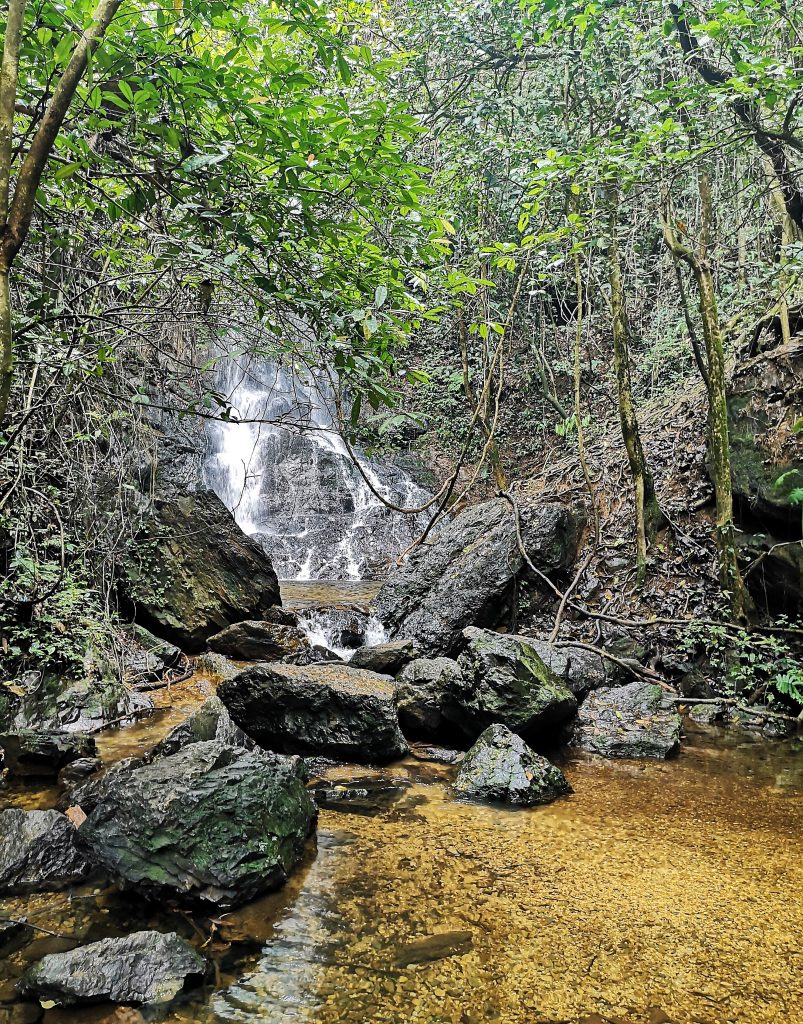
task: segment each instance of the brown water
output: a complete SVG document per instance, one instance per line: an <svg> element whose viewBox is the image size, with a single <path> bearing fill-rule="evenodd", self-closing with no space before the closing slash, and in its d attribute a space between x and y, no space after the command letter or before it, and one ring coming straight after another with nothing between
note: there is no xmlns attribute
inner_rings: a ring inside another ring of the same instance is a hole
<svg viewBox="0 0 803 1024"><path fill-rule="evenodd" d="M200 998L170 1015L171 1024L223 1022L413 1024L542 1024L613 1021L649 1024L803 1024L803 841L803 753L790 744L767 745L692 732L678 760L667 763L616 763L572 755L563 766L576 792L547 807L518 812L455 802L447 788L454 769L410 759L380 771L343 767L326 769L325 778L346 783L367 777L399 789L372 815L321 811L318 847L284 890L215 921L154 908L106 889L8 900L4 909L71 938L41 935L23 958L138 927L174 928L197 942L216 963L217 979ZM211 689L210 681L197 676L170 695L171 705L146 722L101 738L101 755L111 760L149 747ZM53 793L17 790L5 795L29 806L47 804ZM24 959L17 954L0 989L0 1001L7 1001ZM86 1022L86 1011L47 1012L44 1020Z"/></svg>

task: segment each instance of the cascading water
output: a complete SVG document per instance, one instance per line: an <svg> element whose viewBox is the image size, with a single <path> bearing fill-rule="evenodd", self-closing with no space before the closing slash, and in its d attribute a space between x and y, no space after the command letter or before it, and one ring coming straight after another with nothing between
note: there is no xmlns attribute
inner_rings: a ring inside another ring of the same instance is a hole
<svg viewBox="0 0 803 1024"><path fill-rule="evenodd" d="M427 520L426 514L409 516L392 511L373 493L365 478L382 497L401 507L421 506L429 496L407 473L390 463L381 463L357 453L358 467L352 459L336 427L331 410L331 389L323 375L306 369L291 373L274 361L250 357L230 357L219 363L218 386L231 405L233 421L209 421L210 452L204 466L204 479L232 511L242 530L256 539L270 555L280 579L361 579L372 576L411 543Z"/></svg>

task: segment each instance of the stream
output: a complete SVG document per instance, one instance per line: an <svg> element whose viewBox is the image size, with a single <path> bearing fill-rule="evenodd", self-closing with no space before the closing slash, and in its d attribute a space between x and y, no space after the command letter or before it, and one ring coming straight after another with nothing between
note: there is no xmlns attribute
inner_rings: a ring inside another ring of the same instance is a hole
<svg viewBox="0 0 803 1024"><path fill-rule="evenodd" d="M49 930L9 961L4 990L28 963L46 953L147 926L175 930L197 943L216 964L216 978L165 1018L173 1024L213 1024L217 1022L423 1024L554 1024L558 1022L687 1022L761 1024L802 1021L803 975L801 956L803 865L803 753L791 743L761 743L690 725L680 758L667 762L613 762L573 753L558 760L575 790L574 795L531 811L458 803L448 789L456 768L430 759L434 751L414 746L412 756L382 769L311 763L312 784L327 791L316 843L285 889L215 919L172 911L105 888L6 899L3 910ZM147 750L214 690L215 680L198 673L170 690L157 691L157 712L138 724L98 734L99 753L106 764ZM342 588L317 581L285 587L285 602L299 609L324 602L351 606L372 595L370 585L347 582ZM4 803L32 808L53 806L59 794L52 788L18 784L4 791ZM99 1009L46 1010L45 1023L109 1021Z"/></svg>

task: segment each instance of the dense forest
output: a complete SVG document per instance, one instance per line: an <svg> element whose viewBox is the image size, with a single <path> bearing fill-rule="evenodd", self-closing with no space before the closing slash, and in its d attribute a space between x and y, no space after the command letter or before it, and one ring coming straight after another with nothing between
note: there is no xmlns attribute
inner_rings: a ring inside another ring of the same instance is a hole
<svg viewBox="0 0 803 1024"><path fill-rule="evenodd" d="M803 8L783 0L679 3L548 0L175 1L166 7L121 0L6 0L0 88L0 896L0 1022L324 1021L639 1024L795 1021L803 999L798 966L803 696Z"/></svg>

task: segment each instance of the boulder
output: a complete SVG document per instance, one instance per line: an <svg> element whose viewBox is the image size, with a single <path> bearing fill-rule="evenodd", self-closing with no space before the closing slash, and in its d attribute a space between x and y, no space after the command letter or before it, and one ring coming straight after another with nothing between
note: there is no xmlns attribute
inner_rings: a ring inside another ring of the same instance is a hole
<svg viewBox="0 0 803 1024"><path fill-rule="evenodd" d="M454 656L462 645L461 631L468 626L496 626L505 620L511 611L517 577L527 575L518 544L515 518L511 507L505 499L494 499L466 510L442 528L432 540L415 548L405 563L386 580L374 604L375 615L383 622L391 638L412 638L418 651L425 656ZM579 528L574 514L561 504L522 504L521 509L521 530L525 548L534 565L548 576L565 571L574 562Z"/></svg>
<svg viewBox="0 0 803 1024"><path fill-rule="evenodd" d="M296 626L273 623L269 621L244 621L233 624L209 639L209 647L214 651L235 659L261 661L278 661L308 654L310 647L306 634Z"/></svg>
<svg viewBox="0 0 803 1024"><path fill-rule="evenodd" d="M569 644L557 646L540 639L527 637L526 641L532 648L551 672L560 679L564 686L580 700L590 691L609 685L613 685L616 680L602 656L578 646Z"/></svg>
<svg viewBox="0 0 803 1024"><path fill-rule="evenodd" d="M66 952L49 954L30 967L23 976L20 985L21 995L64 1006L108 1001L127 1004L162 1006L169 1003L188 985L200 983L205 973L206 963L193 947L173 932L140 931L121 938L106 938Z"/></svg>
<svg viewBox="0 0 803 1024"><path fill-rule="evenodd" d="M392 678L342 665L325 664L305 666L265 663L248 668L219 687L218 694L237 724L264 747L289 753L307 753L356 761L387 761L406 753L406 743L400 731L394 699L395 687Z"/></svg>
<svg viewBox="0 0 803 1024"><path fill-rule="evenodd" d="M677 712L674 698L659 686L641 681L635 681L623 686L595 691L588 697L579 710L574 733L574 743L582 748L606 757L617 758L664 759L677 753L680 745L681 719Z"/></svg>
<svg viewBox="0 0 803 1024"><path fill-rule="evenodd" d="M547 803L573 791L561 771L545 758L535 753L522 739L503 725L497 724L486 729L466 755L460 766L454 785L456 793L474 800L528 806Z"/></svg>
<svg viewBox="0 0 803 1024"><path fill-rule="evenodd" d="M73 786L95 774L102 769L103 763L100 758L94 757L83 757L71 762L60 771L58 777L59 784L66 787Z"/></svg>
<svg viewBox="0 0 803 1024"><path fill-rule="evenodd" d="M688 711L689 718L697 724L703 726L709 726L722 722L725 717L726 712L725 705L718 703L698 703L691 706Z"/></svg>
<svg viewBox="0 0 803 1024"><path fill-rule="evenodd" d="M214 652L206 652L197 658L195 665L196 671L213 677L221 681L237 675L241 670L241 666L237 665L224 655Z"/></svg>
<svg viewBox="0 0 803 1024"><path fill-rule="evenodd" d="M414 644L409 640L398 640L381 644L359 648L350 659L349 664L352 668L362 669L382 674L394 676L409 662L416 658L417 654Z"/></svg>
<svg viewBox="0 0 803 1024"><path fill-rule="evenodd" d="M190 744L215 740L230 746L239 746L249 749L257 749L257 744L234 723L227 709L218 696L212 695L186 719L167 734L146 756L149 761L159 757L170 756Z"/></svg>
<svg viewBox="0 0 803 1024"><path fill-rule="evenodd" d="M451 729L446 715L450 704L461 688L462 678L460 668L456 661L446 658L416 659L404 666L397 678L396 698L400 724L405 735L435 739Z"/></svg>
<svg viewBox="0 0 803 1024"><path fill-rule="evenodd" d="M574 715L577 709L577 700L556 675L547 667L526 638L470 627L462 632L469 645L457 661L461 671L460 682L445 710L445 714L472 740L491 724L500 723L526 737L552 738L558 726Z"/></svg>
<svg viewBox="0 0 803 1024"><path fill-rule="evenodd" d="M154 898L174 897L209 903L221 908L238 905L283 884L301 855L306 839L315 825L315 808L305 788L306 778L303 761L213 741L191 743L172 755L119 773L111 786L104 787L81 829L81 839L101 865L124 886Z"/></svg>
<svg viewBox="0 0 803 1024"><path fill-rule="evenodd" d="M17 808L9 808L0 813L0 893L26 893L60 889L81 881L91 871L91 863L84 851L80 848L75 827L66 816L54 810L25 811Z"/></svg>
<svg viewBox="0 0 803 1024"><path fill-rule="evenodd" d="M270 607L281 603L278 582L269 558L258 544L243 533L226 507L213 491L199 490L192 493L154 501L135 556L131 558L121 585L124 595L134 610L136 619L154 632L190 652L200 651L209 638L235 622L247 619L262 619Z"/></svg>
<svg viewBox="0 0 803 1024"><path fill-rule="evenodd" d="M57 777L62 768L76 760L94 757L96 751L95 742L91 736L75 732L52 733L38 732L31 729L22 729L18 731L0 734L0 749L2 749L4 766L15 776Z"/></svg>

